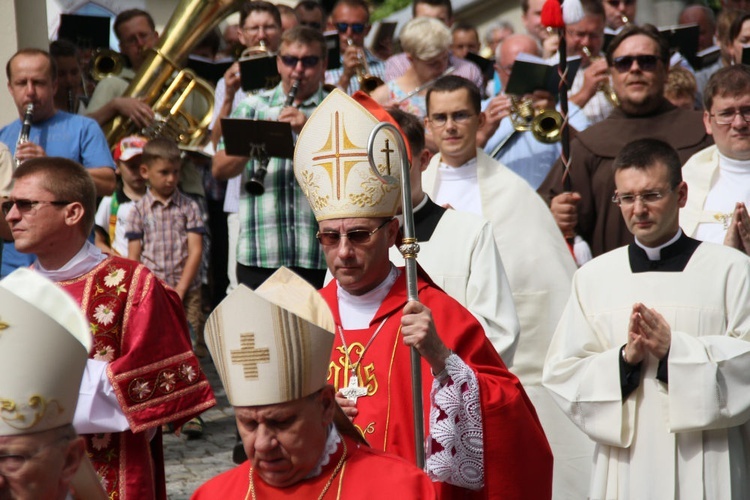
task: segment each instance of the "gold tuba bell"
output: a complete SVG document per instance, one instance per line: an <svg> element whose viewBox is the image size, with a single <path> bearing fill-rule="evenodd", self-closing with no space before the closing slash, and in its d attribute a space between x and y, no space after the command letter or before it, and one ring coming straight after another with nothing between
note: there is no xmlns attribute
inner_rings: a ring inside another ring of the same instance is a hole
<svg viewBox="0 0 750 500"><path fill-rule="evenodd" d="M543 143L553 143L561 140L562 116L558 111L550 109L535 110L531 98L520 100L515 96L511 96L511 107L510 120L515 130L520 131L531 131L535 139Z"/></svg>
<svg viewBox="0 0 750 500"><path fill-rule="evenodd" d="M153 108L157 122L143 131L139 131L131 121L121 116L117 116L103 127L108 142L111 147L124 137L133 133L153 134L159 131L186 145L199 145L205 136L205 129L210 120L213 109L213 91L210 84L196 77L192 71L180 69L188 55L208 32L214 28L225 16L241 7L243 0L181 0L165 28L157 46L151 49L123 96L141 99ZM203 107L201 116L194 116L186 109L202 98L207 101Z"/></svg>

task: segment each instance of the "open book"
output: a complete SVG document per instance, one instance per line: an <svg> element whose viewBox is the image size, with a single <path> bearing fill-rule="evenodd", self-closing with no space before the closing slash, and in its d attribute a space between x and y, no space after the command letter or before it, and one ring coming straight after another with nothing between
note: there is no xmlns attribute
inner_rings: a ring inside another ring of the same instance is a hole
<svg viewBox="0 0 750 500"><path fill-rule="evenodd" d="M546 90L557 98L559 91L560 78L557 61L545 60L539 57L524 53L520 53L513 65L512 70L505 93L515 95L522 95L531 93L537 90ZM569 89L581 64L581 56L567 57L567 80Z"/></svg>

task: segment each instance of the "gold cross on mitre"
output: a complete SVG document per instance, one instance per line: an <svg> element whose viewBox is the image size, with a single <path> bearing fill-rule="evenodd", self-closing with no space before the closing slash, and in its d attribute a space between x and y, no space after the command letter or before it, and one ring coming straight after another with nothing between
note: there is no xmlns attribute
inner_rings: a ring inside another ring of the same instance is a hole
<svg viewBox="0 0 750 500"><path fill-rule="evenodd" d="M259 379L258 366L259 363L266 363L270 362L270 352L269 348L255 349L255 333L244 333L240 335L240 349L230 351L232 364L239 364L243 366L244 375L247 380L255 380Z"/></svg>
<svg viewBox="0 0 750 500"><path fill-rule="evenodd" d="M317 152L332 151L332 153L322 154L313 157L313 166L321 167L327 172L333 188L335 186L336 199L340 200L342 196L341 186L345 185L347 177L351 169L360 162L367 161L367 151L366 147L356 145L351 141L346 132L346 126L343 113L339 111L335 111L332 116L330 130L325 143ZM341 178L343 169L343 179Z"/></svg>

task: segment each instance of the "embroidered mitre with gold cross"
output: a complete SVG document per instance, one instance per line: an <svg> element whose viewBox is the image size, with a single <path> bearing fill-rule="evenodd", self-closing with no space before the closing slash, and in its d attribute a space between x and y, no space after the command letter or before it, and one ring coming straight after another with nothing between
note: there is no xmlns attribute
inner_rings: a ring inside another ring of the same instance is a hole
<svg viewBox="0 0 750 500"><path fill-rule="evenodd" d="M282 403L302 398L320 389L326 384L328 364L334 339L335 324L329 307L313 286L287 268L282 267L254 291L242 284L220 303L209 317L205 328L207 345L232 406L256 406Z"/></svg>
<svg viewBox="0 0 750 500"><path fill-rule="evenodd" d="M380 131L374 141L373 154L375 165L381 175L391 177L395 182L385 182L372 172L368 158L368 138L379 120L364 107L344 92L335 88L316 109L306 123L297 140L293 163L296 178L311 206L318 221L342 218L377 217L393 217L400 203L401 173L401 157L393 131L385 129Z"/></svg>

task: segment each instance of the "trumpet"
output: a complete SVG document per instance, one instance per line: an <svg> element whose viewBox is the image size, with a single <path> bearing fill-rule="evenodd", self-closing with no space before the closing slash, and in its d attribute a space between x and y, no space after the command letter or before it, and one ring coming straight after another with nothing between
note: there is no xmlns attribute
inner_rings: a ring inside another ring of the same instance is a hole
<svg viewBox="0 0 750 500"><path fill-rule="evenodd" d="M99 48L92 56L89 68L89 74L94 81L100 81L109 76L116 76L120 74L125 66L125 58L119 53L109 49Z"/></svg>
<svg viewBox="0 0 750 500"><path fill-rule="evenodd" d="M267 173L269 158L263 154L259 159L260 161L260 165L253 173L250 180L245 183L245 188L246 192L252 195L257 196L264 194L264 179ZM285 108L293 105L300 85L300 80L294 80L286 98L284 106Z"/></svg>
<svg viewBox="0 0 750 500"><path fill-rule="evenodd" d="M599 90L603 93L609 102L615 107L619 107L620 103L617 95L614 91L608 79L606 82L602 82L599 86ZM586 56L590 62L594 62L600 59L600 57L593 57L592 53L587 46L583 46L582 51Z"/></svg>
<svg viewBox="0 0 750 500"><path fill-rule="evenodd" d="M260 40L258 45L246 48L242 51L240 55L240 59L245 59L253 56L260 55L270 55L271 53L267 46L265 40Z"/></svg>
<svg viewBox="0 0 750 500"><path fill-rule="evenodd" d="M29 136L33 118L34 106L33 102L26 105L25 112L20 133L19 134L16 145L16 153L19 146L29 141ZM14 160L16 168L23 162L16 156Z"/></svg>
<svg viewBox="0 0 750 500"><path fill-rule="evenodd" d="M370 68L364 53L361 49L357 48L358 65L356 70L357 80L359 84L359 89L368 94L369 94L378 87L384 84L384 81L380 78L370 73ZM353 41L351 38L347 38L347 46L355 46Z"/></svg>
<svg viewBox="0 0 750 500"><path fill-rule="evenodd" d="M550 109L538 110L534 109L532 99L530 98L519 100L516 96L511 96L511 110L510 119L513 126L516 131L531 131L535 139L543 143L553 143L561 140L562 119L562 115L555 110Z"/></svg>

